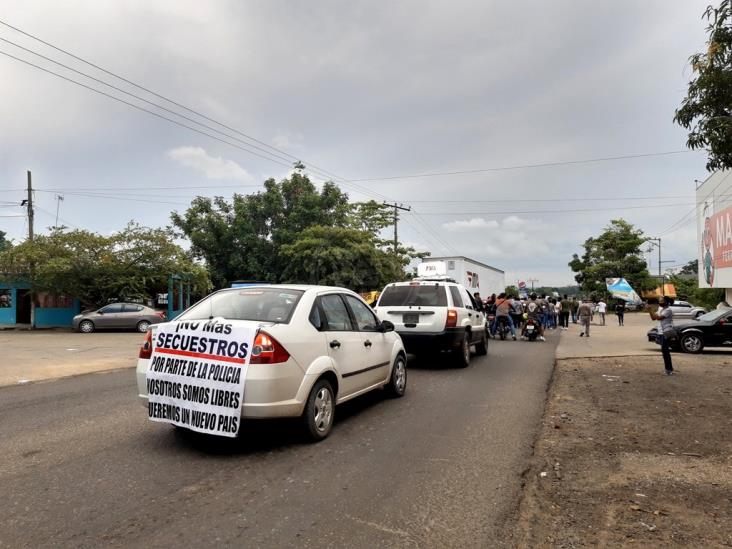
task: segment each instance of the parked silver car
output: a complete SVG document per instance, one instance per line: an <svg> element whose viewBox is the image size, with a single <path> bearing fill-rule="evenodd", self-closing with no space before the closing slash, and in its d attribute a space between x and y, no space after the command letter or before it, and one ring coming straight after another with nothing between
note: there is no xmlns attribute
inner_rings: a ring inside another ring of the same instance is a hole
<svg viewBox="0 0 732 549"><path fill-rule="evenodd" d="M673 312L673 316L674 320L683 319L695 319L707 312L704 308L691 305L689 302L676 300L670 308Z"/></svg>
<svg viewBox="0 0 732 549"><path fill-rule="evenodd" d="M151 324L157 324L166 320L165 312L156 310L136 303L113 303L92 311L85 311L73 318L73 329L83 333L91 333L99 329L133 329L143 333L147 331Z"/></svg>

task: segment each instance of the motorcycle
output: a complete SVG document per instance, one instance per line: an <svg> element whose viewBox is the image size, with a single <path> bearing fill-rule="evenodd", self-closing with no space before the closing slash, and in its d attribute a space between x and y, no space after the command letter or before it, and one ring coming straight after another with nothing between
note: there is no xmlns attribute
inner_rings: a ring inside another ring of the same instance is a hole
<svg viewBox="0 0 732 549"><path fill-rule="evenodd" d="M535 341L539 334L539 327L537 323L532 317L526 320L522 335L530 341Z"/></svg>
<svg viewBox="0 0 732 549"><path fill-rule="evenodd" d="M496 330L501 340L505 340L510 331L507 317L502 316L498 318L498 322L496 328Z"/></svg>

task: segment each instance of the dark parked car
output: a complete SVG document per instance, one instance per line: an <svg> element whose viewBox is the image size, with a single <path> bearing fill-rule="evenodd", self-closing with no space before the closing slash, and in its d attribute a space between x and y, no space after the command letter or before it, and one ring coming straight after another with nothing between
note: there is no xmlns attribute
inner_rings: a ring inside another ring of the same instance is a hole
<svg viewBox="0 0 732 549"><path fill-rule="evenodd" d="M672 347L676 350L681 350L688 353L700 353L706 347L718 347L727 346L732 347L732 308L731 309L717 310L704 314L693 320L674 325L674 333L675 337ZM661 344L657 328L652 328L647 335L649 341Z"/></svg>
<svg viewBox="0 0 732 549"><path fill-rule="evenodd" d="M113 303L92 311L85 311L73 318L73 325L74 329L83 333L91 333L99 329L133 329L143 333L147 331L150 325L165 321L165 312L155 310L137 303Z"/></svg>

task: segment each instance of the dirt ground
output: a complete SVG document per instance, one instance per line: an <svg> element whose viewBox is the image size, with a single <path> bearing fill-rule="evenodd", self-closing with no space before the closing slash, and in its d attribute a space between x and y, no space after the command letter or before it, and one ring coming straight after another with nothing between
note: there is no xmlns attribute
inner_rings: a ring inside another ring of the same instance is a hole
<svg viewBox="0 0 732 549"><path fill-rule="evenodd" d="M723 351L698 356L673 354L678 376L665 377L660 352L657 356L571 359L558 361L533 462L525 477L525 489L512 537L517 547L574 547L597 546L677 547L732 547L732 355Z"/></svg>

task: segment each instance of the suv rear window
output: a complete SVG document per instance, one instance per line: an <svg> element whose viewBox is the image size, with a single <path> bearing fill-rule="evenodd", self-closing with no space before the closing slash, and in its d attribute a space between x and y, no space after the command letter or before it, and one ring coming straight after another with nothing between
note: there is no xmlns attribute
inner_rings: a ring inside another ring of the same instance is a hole
<svg viewBox="0 0 732 549"><path fill-rule="evenodd" d="M445 286L420 285L406 285L402 286L390 286L385 289L380 298L378 306L426 306L447 307L447 301Z"/></svg>

